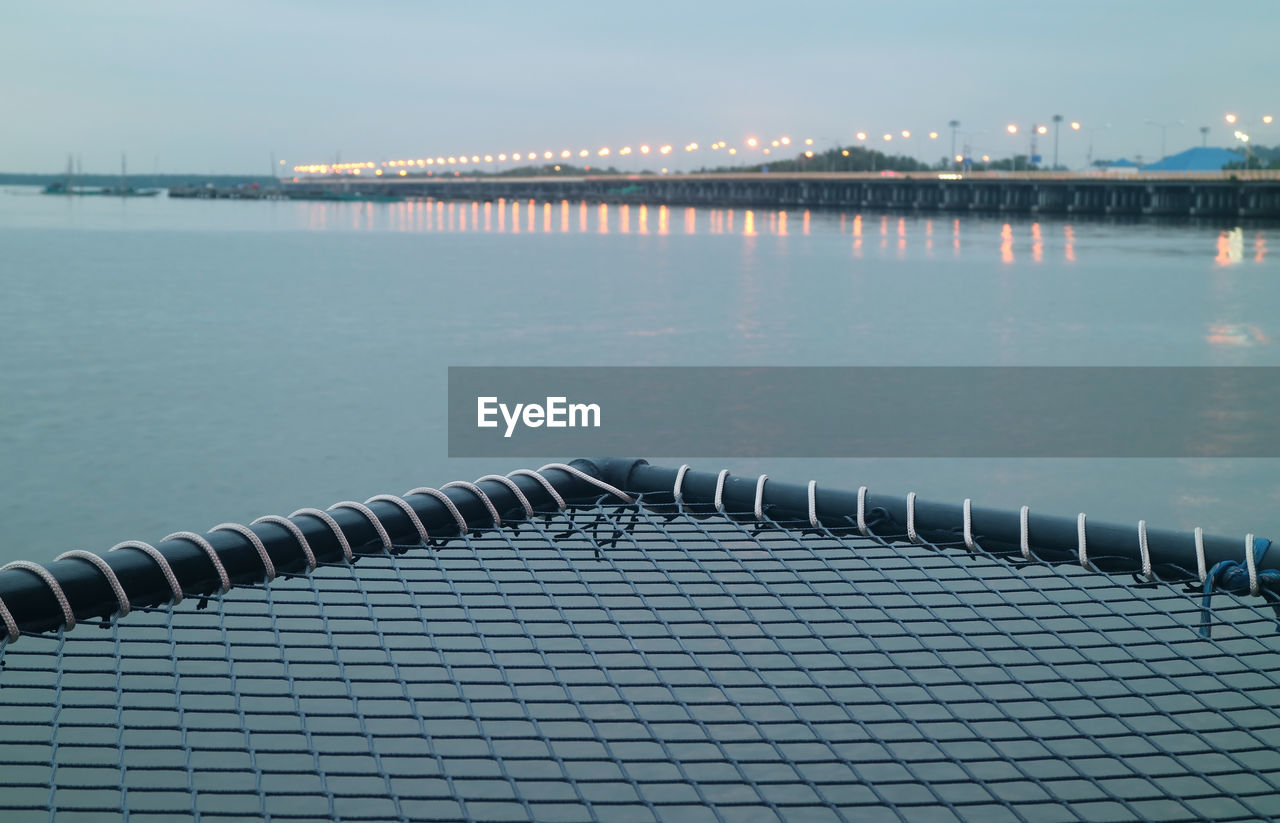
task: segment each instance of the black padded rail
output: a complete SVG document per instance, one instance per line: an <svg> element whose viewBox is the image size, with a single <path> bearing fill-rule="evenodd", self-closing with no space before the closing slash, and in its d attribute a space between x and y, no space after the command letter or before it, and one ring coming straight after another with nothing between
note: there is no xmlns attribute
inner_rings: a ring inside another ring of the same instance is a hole
<svg viewBox="0 0 1280 823"><path fill-rule="evenodd" d="M23 633L55 630L64 624L64 614L49 587L35 574L18 568L0 572L0 596ZM44 564L64 591L78 621L108 617L119 610L117 599L105 577L87 561L71 558ZM173 597L160 567L145 553L132 549L108 552L103 548L99 553L117 575L133 608L160 605ZM205 552L186 540L175 539L154 544L169 562L186 596L216 593L220 583L215 567ZM216 550L233 584L259 583L265 579L263 564L254 546L241 534L224 530L202 535ZM306 572L306 559L294 536L280 524L262 523L249 527L261 539L279 575ZM356 555L384 552L374 527L361 513L341 507L327 512L340 526ZM407 499L432 538L447 539L459 536L459 526L444 504L433 497L420 493ZM306 538L319 563L343 562L341 545L329 527L311 515L291 518ZM421 539L406 513L392 503L377 501L368 504L395 543L417 544ZM480 498L465 488L453 487L441 492L451 499L472 530L492 528L491 516ZM596 499L602 490L567 472L552 468L543 473L567 502ZM513 522L525 519L525 513L515 494L504 484L492 480L478 483L503 518ZM538 480L523 474L510 477L537 511L554 511L557 505ZM593 462L580 460L569 464L591 475L596 471ZM0 622L0 639L8 634Z"/></svg>
<svg viewBox="0 0 1280 823"><path fill-rule="evenodd" d="M1086 520L1086 543L1091 564L1102 571L1129 572L1139 568L1140 553L1137 523L1119 524ZM649 465L646 460L603 459L590 461L596 475L612 485L645 496L647 501L670 500L679 469ZM1078 557L1077 518L1042 514L1031 510L1027 522L1032 553L1039 559L1051 562L1071 562ZM1197 569L1195 533L1148 528L1147 539L1154 574L1163 580L1184 580ZM972 506L971 533L982 550L994 554L1020 554L1021 512ZM915 500L915 528L920 537L931 543L953 543L963 538L963 504ZM868 490L865 516L872 532L881 536L899 536L907 534L907 496ZM767 512L775 520L807 520L809 516L808 488L804 485L767 480L762 498ZM851 529L858 506L858 492L816 486L816 514L824 527L837 530ZM689 470L682 480L682 502L691 513L712 513L718 473ZM726 512L753 512L758 476L730 474L725 480L722 501ZM1203 535L1204 557L1209 568L1222 561L1238 562L1244 560L1245 531L1237 537ZM1257 570L1280 569L1280 551L1268 551L1260 559Z"/></svg>
<svg viewBox="0 0 1280 823"><path fill-rule="evenodd" d="M49 586L26 570L12 569L0 573L0 596L23 632L49 631L62 626L65 618ZM653 466L643 459L577 459L568 465L615 487L643 495L647 503L670 502L679 468ZM84 560L70 558L45 565L66 594L77 620L107 618L120 608L105 576ZM161 568L142 551L126 550L100 553L122 583L132 608L153 606L168 602L172 595ZM1137 526L1086 521L1086 535L1090 563L1101 571L1128 572L1140 567ZM154 544L169 562L186 595L208 595L218 590L219 580L212 562L200 548L185 540L176 539ZM1154 575L1167 581L1187 580L1197 567L1194 534L1149 528L1147 536ZM1028 522L1031 548L1038 560L1068 563L1078 557L1077 519L1031 512ZM982 550L996 555L1020 553L1020 513L974 506L971 510L972 535ZM255 548L243 535L225 530L204 534L219 556L233 584L262 582L265 570ZM954 543L962 536L963 510L960 504L916 500L914 529L926 543ZM306 560L293 535L280 524L262 523L250 527L262 541L279 575L305 572ZM907 534L907 497L869 491L865 509L871 532L882 537ZM807 520L810 514L807 486L769 480L762 498L771 519ZM846 531L853 527L858 505L858 492L817 487L815 513L824 528ZM357 555L384 551L372 524L357 511L343 508L330 511ZM432 537L445 540L459 536L458 526L443 502L421 493L408 500ZM682 501L691 514L712 514L718 473L688 470L682 481ZM341 562L343 555L335 534L320 520L303 514L291 521L303 532L319 563ZM395 543L417 543L420 537L408 516L396 505L378 500L369 505ZM751 512L756 504L757 477L729 475L723 484L722 501L727 512ZM582 502L600 498L602 489L570 473L550 467L544 475L567 502ZM492 528L491 517L482 500L467 489L454 487L444 490L472 529ZM526 516L516 496L505 484L491 480L478 483L505 521L517 522ZM1243 538L1203 535L1206 565L1243 559ZM527 474L511 477L537 511L550 511L556 504L543 486ZM1258 572L1280 569L1280 552L1265 552L1258 563ZM0 624L0 639L8 632Z"/></svg>

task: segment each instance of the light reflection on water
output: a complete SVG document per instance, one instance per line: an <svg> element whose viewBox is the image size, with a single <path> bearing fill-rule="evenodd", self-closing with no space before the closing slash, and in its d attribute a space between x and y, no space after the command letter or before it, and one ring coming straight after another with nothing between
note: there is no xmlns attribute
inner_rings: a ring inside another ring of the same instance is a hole
<svg viewBox="0 0 1280 823"><path fill-rule="evenodd" d="M430 198L387 203L333 203L302 201L291 205L302 210L307 229L324 232L345 219L349 228L359 231L429 232L540 233L648 234L648 204L617 204L501 198L491 201L438 201ZM726 234L787 236L793 232L791 221L800 220L800 233L806 237L817 228L825 233L833 230L852 239L851 250L861 252L864 214L856 211L817 211L810 209L753 209L681 207L680 231L686 234ZM990 232L991 221L980 216L968 223L960 218L910 217L870 213L878 223L882 250L895 250L901 258L911 251L933 252L936 226L950 221L953 253L961 254L965 235ZM1016 263L1018 248L1026 249L1032 263L1044 263L1048 254L1069 262L1076 262L1076 225L1070 222L1048 224L1035 220L999 221L999 260L1004 263ZM1262 263L1267 261L1267 229L1252 230L1247 238L1243 229L1237 227L1217 233L1212 250L1213 261L1222 266L1246 262ZM658 204L658 234L670 234L670 206ZM760 214L766 216L761 228L756 228ZM577 212L577 222L570 222L570 212ZM559 221L551 219L558 208Z"/></svg>

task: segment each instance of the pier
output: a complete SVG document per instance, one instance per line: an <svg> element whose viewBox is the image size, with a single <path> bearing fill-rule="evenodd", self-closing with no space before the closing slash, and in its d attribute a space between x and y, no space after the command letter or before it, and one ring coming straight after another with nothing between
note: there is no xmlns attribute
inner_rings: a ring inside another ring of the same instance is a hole
<svg viewBox="0 0 1280 823"><path fill-rule="evenodd" d="M367 196L371 199L403 197L455 200L534 199L622 203L659 202L672 204L722 206L850 208L892 211L1159 216L1219 216L1280 219L1280 171L1240 171L1111 175L1098 173L1006 172L953 173L935 172L901 173L764 173L505 177L305 177L283 183L286 197L312 198L326 194Z"/></svg>

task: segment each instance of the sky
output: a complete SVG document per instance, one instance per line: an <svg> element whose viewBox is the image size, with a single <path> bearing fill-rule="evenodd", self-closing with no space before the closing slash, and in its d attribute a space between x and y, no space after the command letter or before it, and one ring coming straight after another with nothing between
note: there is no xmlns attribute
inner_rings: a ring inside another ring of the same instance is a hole
<svg viewBox="0 0 1280 823"><path fill-rule="evenodd" d="M74 153L86 172L115 172L127 153L131 172L267 174L274 158L283 170L297 164L570 149L670 144L672 169L723 163L724 153L706 148L719 140L741 148L746 139L813 138L818 149L853 143L861 130L877 148L934 162L950 154L950 120L958 120L957 145L996 157L1027 152L1030 129L1061 113L1060 161L1076 168L1092 157L1158 160L1163 130L1169 154L1201 143L1200 126L1209 126L1208 145L1232 146L1234 129L1246 129L1256 144L1280 145L1280 1L1254 0L1217 4L1200 0L934 1L698 2L413 2L302 0L153 1L5 0L0 5L0 172L59 172ZM1048 162L1052 155L1052 130L1038 146Z"/></svg>

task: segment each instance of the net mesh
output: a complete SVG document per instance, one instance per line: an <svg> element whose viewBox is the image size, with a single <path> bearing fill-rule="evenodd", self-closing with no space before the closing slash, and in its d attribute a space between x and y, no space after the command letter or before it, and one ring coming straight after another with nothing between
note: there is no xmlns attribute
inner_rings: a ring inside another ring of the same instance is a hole
<svg viewBox="0 0 1280 823"><path fill-rule="evenodd" d="M213 597L203 609L194 599L63 634L26 637L0 650L0 806L5 820L200 819L771 821L810 820L1256 820L1280 817L1280 657L1273 616L1254 599L1219 594L1211 638L1202 635L1199 598L1166 583L1147 586L1074 567L1004 561L958 545L902 545L905 536L869 537L790 522L745 523L751 515L696 517L676 504L619 505L603 500L534 521L338 565Z"/></svg>

